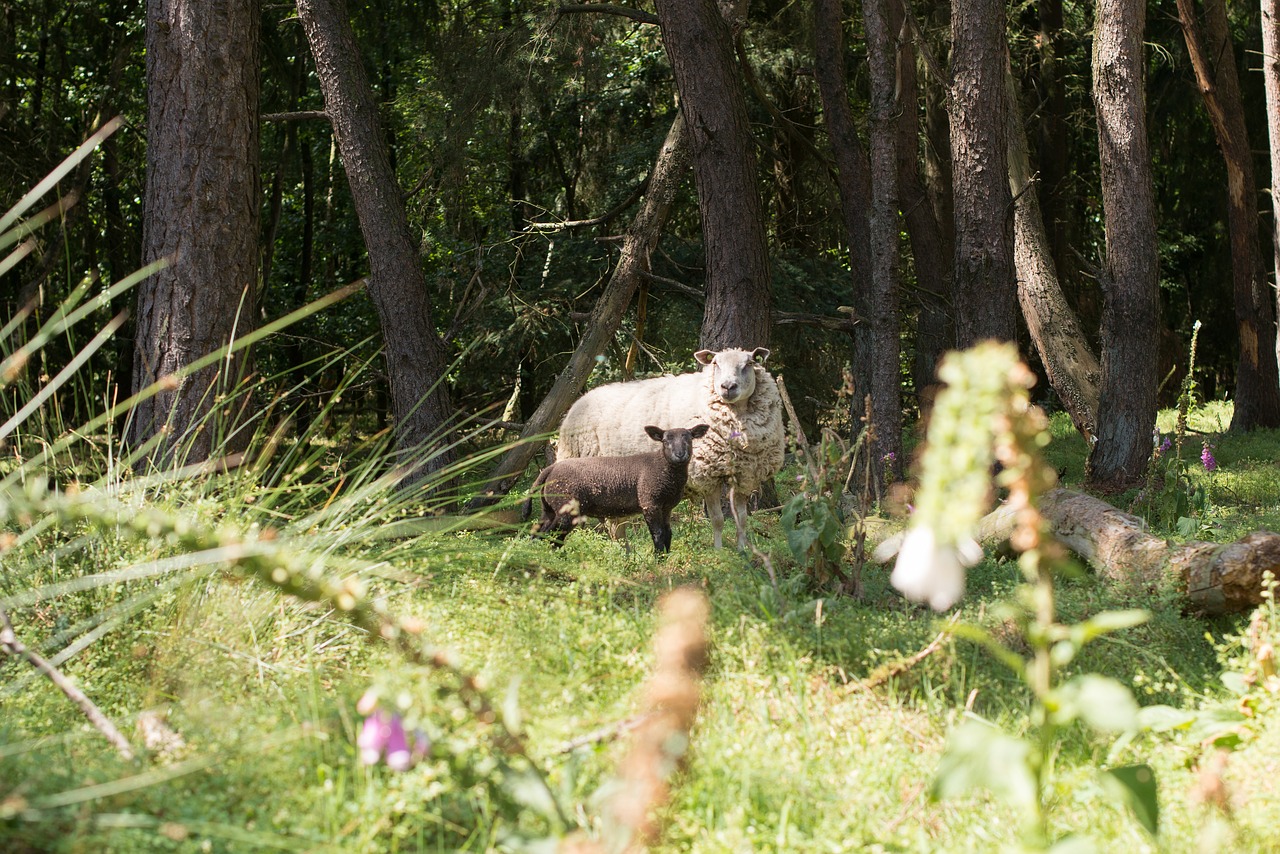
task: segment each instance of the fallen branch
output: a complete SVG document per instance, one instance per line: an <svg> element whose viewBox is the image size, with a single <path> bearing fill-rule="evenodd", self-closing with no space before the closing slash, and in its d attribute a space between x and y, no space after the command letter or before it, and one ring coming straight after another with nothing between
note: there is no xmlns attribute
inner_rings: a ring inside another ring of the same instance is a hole
<svg viewBox="0 0 1280 854"><path fill-rule="evenodd" d="M132 760L135 755L130 743L92 701L69 679L39 654L29 649L19 641L6 611L0 607L0 649L11 656L23 658L52 681L74 704L78 706L94 727L98 729L126 760Z"/></svg>
<svg viewBox="0 0 1280 854"><path fill-rule="evenodd" d="M850 685L844 689L846 693L862 690L871 690L883 684L889 680L907 671L942 647L945 641L951 634L951 627L958 620L958 615L953 615L948 621L946 625L930 643L910 657L881 666L864 679Z"/></svg>

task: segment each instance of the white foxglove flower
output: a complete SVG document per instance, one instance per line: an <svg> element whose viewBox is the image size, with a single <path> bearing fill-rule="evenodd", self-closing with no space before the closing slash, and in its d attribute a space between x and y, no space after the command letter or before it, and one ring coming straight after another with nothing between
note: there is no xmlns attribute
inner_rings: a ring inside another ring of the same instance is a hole
<svg viewBox="0 0 1280 854"><path fill-rule="evenodd" d="M892 585L912 601L927 602L935 611L945 611L959 601L965 591L965 568L982 560L983 550L974 540L966 538L953 545L939 545L933 530L926 526L911 528L903 540L890 581Z"/></svg>

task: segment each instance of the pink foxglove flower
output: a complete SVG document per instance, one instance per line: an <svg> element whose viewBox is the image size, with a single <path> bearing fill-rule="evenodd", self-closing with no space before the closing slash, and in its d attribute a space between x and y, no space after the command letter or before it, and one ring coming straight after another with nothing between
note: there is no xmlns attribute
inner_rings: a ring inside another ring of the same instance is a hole
<svg viewBox="0 0 1280 854"><path fill-rule="evenodd" d="M399 715L392 714L390 717L388 738L385 746L386 750L386 765L394 771L404 771L409 769L413 763L403 723Z"/></svg>
<svg viewBox="0 0 1280 854"><path fill-rule="evenodd" d="M1201 461L1206 471L1211 472L1215 471L1218 466L1217 462L1211 451L1211 448L1206 442L1202 448Z"/></svg>
<svg viewBox="0 0 1280 854"><path fill-rule="evenodd" d="M948 610L961 598L965 589L965 569L979 562L983 555L981 547L970 538L953 545L939 544L932 528L921 526L910 529L902 543L890 580L892 585L912 601L926 602L936 611Z"/></svg>
<svg viewBox="0 0 1280 854"><path fill-rule="evenodd" d="M391 735L391 717L386 713L380 710L375 710L365 718L357 740L357 745L362 763L372 765L378 763Z"/></svg>

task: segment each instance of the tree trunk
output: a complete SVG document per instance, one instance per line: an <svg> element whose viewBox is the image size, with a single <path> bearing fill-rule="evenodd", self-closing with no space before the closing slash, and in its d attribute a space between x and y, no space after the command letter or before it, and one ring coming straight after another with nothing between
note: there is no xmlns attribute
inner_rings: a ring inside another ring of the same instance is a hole
<svg viewBox="0 0 1280 854"><path fill-rule="evenodd" d="M872 188L868 155L857 135L855 123L849 104L841 0L814 0L814 73L822 103L823 119L836 167L836 178L852 279L852 305L858 322L852 331L853 346L852 365L855 392L851 403L855 437L863 412L863 401L874 385L875 337L872 326L866 319L871 315L874 290L871 227Z"/></svg>
<svg viewBox="0 0 1280 854"><path fill-rule="evenodd" d="M917 394L936 383L936 363L954 337L951 316L951 266L953 251L942 229L921 177L919 149L919 101L916 56L911 39L903 38L898 43L897 66L897 88L900 93L900 107L897 113L897 174L900 203L910 241L916 276L918 313L916 326L913 377ZM889 33L900 33L905 16L904 0L891 0Z"/></svg>
<svg viewBox="0 0 1280 854"><path fill-rule="evenodd" d="M1040 511L1053 528L1054 536L1108 581L1119 584L1157 585L1170 574L1187 597L1190 607L1207 614L1244 613L1261 603L1262 575L1267 569L1280 575L1280 534L1264 531L1252 533L1231 544L1198 542L1172 544L1147 532L1145 522L1089 495L1055 488L1040 498ZM1015 525L1014 514L1002 507L983 519L982 540L1006 540Z"/></svg>
<svg viewBox="0 0 1280 854"><path fill-rule="evenodd" d="M1030 165L1027 139L1015 80L1010 69L1006 75L1009 112L1008 136L1009 184L1014 196L1015 264L1018 276L1018 297L1030 335L1045 368L1051 386L1071 418L1077 430L1091 443L1094 434L1099 400L1100 365L1061 289L1048 238Z"/></svg>
<svg viewBox="0 0 1280 854"><path fill-rule="evenodd" d="M212 4L178 0L150 0L147 10L148 145L142 262L172 257L172 265L141 283L138 293L133 377L137 388L144 388L249 331L255 316L253 298L257 284L259 185L259 4L254 0ZM215 407L218 395L237 383L247 359L243 355L198 372L136 407L128 437L137 448L164 430L166 434L140 463L166 466L206 460L233 425Z"/></svg>
<svg viewBox="0 0 1280 854"><path fill-rule="evenodd" d="M1145 118L1143 39L1146 6L1142 0L1099 0L1096 10L1093 65L1093 89L1099 137L1106 257L1099 275L1104 301L1101 333L1102 375L1095 442L1087 462L1088 484L1103 491L1119 491L1142 482L1151 450L1158 380L1157 333L1159 326L1158 260L1151 169Z"/></svg>
<svg viewBox="0 0 1280 854"><path fill-rule="evenodd" d="M298 0L297 6L316 64L317 74L343 162L370 262L369 292L379 316L383 336L397 446L410 479L445 466L454 458L446 432L454 413L444 378L450 359L434 325L425 277L420 265L418 248L408 225L400 189L391 166L372 92L342 0Z"/></svg>
<svg viewBox="0 0 1280 854"><path fill-rule="evenodd" d="M871 290L862 323L870 327L873 356L870 389L872 424L870 451L871 470L877 496L881 494L881 481L887 468L897 482L903 478L900 355L900 330L898 312L899 210L897 176L899 166L896 148L899 110L904 109L898 98L897 55L890 26L889 0L863 0L871 96L869 123L872 202L870 213L871 256L872 260Z"/></svg>
<svg viewBox="0 0 1280 854"><path fill-rule="evenodd" d="M680 113L673 122L652 169L643 203L624 239L618 262L588 321L585 334L548 394L525 424L520 441L507 452L489 479L491 485L487 497L507 492L545 442L545 435L553 430L581 391L595 364L596 357L602 353L620 325L625 310L649 266L649 260L666 224L672 203L688 166L688 149L684 115ZM487 503L483 498L473 504Z"/></svg>
<svg viewBox="0 0 1280 854"><path fill-rule="evenodd" d="M710 349L767 347L772 326L770 277L755 154L729 28L714 0L656 0L663 40L680 95L694 169L704 241L707 300L700 337L701 346Z"/></svg>
<svg viewBox="0 0 1280 854"><path fill-rule="evenodd" d="M1271 173L1272 237L1274 285L1280 285L1280 189L1276 186L1280 178L1280 2L1276 0L1262 0L1262 30L1263 52L1262 66L1266 98ZM1275 343L1277 355L1280 359L1280 329ZM1280 320L1280 291L1275 309ZM1265 342L1260 342L1259 347L1265 346Z"/></svg>
<svg viewBox="0 0 1280 854"><path fill-rule="evenodd" d="M1233 271L1233 294L1240 349L1231 430L1280 427L1280 377L1276 356L1276 304L1268 285L1258 237L1259 219L1256 182L1224 0L1205 0L1203 28L1196 14L1194 0L1177 0L1180 21L1198 83L1227 169L1228 215Z"/></svg>
<svg viewBox="0 0 1280 854"><path fill-rule="evenodd" d="M1007 175L1005 82L1005 5L999 0L954 0L952 15L951 143L955 210L955 268L953 281L958 347L967 347L985 339L1016 341L1016 287L1012 255L1012 220Z"/></svg>

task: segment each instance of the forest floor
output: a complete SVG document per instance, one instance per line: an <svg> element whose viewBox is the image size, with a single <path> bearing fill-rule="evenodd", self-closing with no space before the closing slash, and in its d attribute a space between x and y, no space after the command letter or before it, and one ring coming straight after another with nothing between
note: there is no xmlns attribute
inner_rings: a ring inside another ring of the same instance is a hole
<svg viewBox="0 0 1280 854"><path fill-rule="evenodd" d="M983 793L935 801L929 795L950 731L965 718L982 718L1015 735L1029 730L1027 689L982 648L950 637L909 665L939 635L942 619L903 600L887 584L888 568L867 565L862 600L818 594L790 558L775 512L753 516L755 543L773 556L777 586L755 559L711 548L708 524L681 505L672 554L657 562L641 529L625 545L590 530L575 532L560 551L518 532L462 530L391 539L353 523L341 544L323 546L337 564L358 566L362 582L391 613L420 620L431 643L453 651L462 670L475 673L510 723L519 720L528 751L571 825L592 816L642 700L659 596L678 585L695 585L710 599L711 660L687 765L676 774L657 850L679 852L995 851L1019 846L1019 812ZM22 640L50 656L138 744L161 711L170 737L137 760L123 760L53 685L19 660L0 664L0 849L7 851L474 851L527 848L558 832L553 810L520 793L519 776L491 745L489 728L470 719L443 676L413 665L329 608L301 602L211 564L127 580L112 569L158 566L165 548L124 538L54 530L27 538L5 555L1 592ZM1218 759L1196 727L1104 740L1068 730L1052 760L1051 834L1100 851L1280 851L1280 719L1274 699L1235 719L1245 616L1210 619L1184 612L1175 591L1116 590L1085 573L1059 584L1059 611L1073 622L1107 609L1146 607L1151 620L1096 641L1070 668L1108 675L1131 687L1142 705L1164 704L1234 722ZM1183 451L1186 483L1204 497L1193 513L1196 538L1229 541L1252 529L1280 530L1280 433L1226 434L1229 410L1212 404L1197 411ZM436 744L429 758L405 772L359 761L357 701L371 687ZM1021 579L1013 562L990 556L970 572L960 618L1001 632L1000 608ZM1159 834L1152 838L1099 780L1100 767L1149 763L1159 784ZM168 498L167 510L231 527L261 523L251 485ZM1085 446L1058 417L1048 455L1068 486L1081 481ZM21 591L70 582L73 589L39 603L20 599ZM1201 440L1208 441L1217 469L1200 464Z"/></svg>

